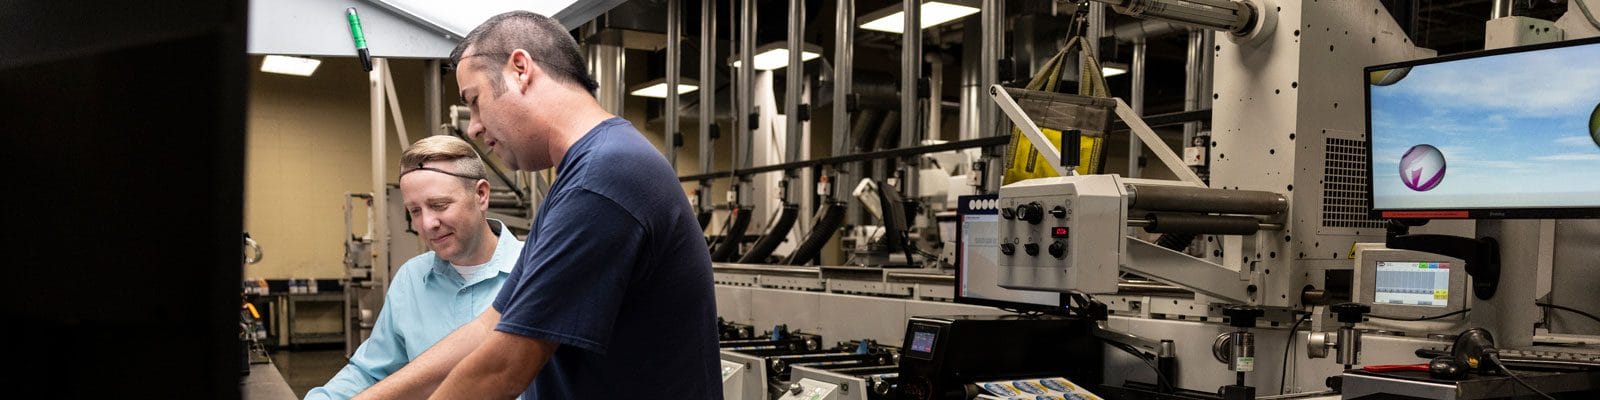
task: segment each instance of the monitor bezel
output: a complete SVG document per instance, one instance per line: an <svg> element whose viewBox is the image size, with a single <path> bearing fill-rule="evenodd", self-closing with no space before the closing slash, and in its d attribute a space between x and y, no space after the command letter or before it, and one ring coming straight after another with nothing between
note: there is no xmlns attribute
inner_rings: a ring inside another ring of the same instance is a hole
<svg viewBox="0 0 1600 400"><path fill-rule="evenodd" d="M1600 218L1600 205L1589 207L1565 207L1559 208L1541 207L1407 209L1380 209L1375 202L1375 177L1372 165L1373 155L1371 85L1368 77L1375 71L1442 63L1471 59L1586 45L1600 44L1600 37L1595 37L1513 47L1482 50L1429 58L1369 66L1363 68L1361 79L1364 94L1365 154L1367 158L1366 175L1366 197L1369 218L1378 219L1591 219Z"/></svg>
<svg viewBox="0 0 1600 400"><path fill-rule="evenodd" d="M990 299L963 296L965 265L964 245L961 240L964 234L964 220L967 215L978 214L998 214L998 209L974 209L969 207L970 201L977 200L998 200L998 195L993 194L959 196L957 202L955 257L955 279L952 285L954 303L987 306L1024 312L1035 312L1052 315L1063 316L1067 315L1068 296L1064 293L1059 296L1055 306Z"/></svg>

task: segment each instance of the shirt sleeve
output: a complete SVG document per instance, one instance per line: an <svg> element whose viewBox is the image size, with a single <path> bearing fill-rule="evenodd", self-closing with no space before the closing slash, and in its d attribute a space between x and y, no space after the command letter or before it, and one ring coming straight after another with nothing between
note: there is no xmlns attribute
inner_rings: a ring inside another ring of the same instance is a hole
<svg viewBox="0 0 1600 400"><path fill-rule="evenodd" d="M411 306L410 284L407 274L400 274L385 295L385 302L369 338L360 345L348 364L323 386L315 388L307 393L306 399L349 399L404 366L409 360L405 351L405 339L399 335L403 328L399 326L394 317L396 309Z"/></svg>
<svg viewBox="0 0 1600 400"><path fill-rule="evenodd" d="M646 257L645 232L638 220L622 206L609 198L582 188L574 188L563 194L542 212L536 240L526 243L513 276L505 284L493 306L503 314L497 327L498 331L555 342L603 354L638 261Z"/></svg>

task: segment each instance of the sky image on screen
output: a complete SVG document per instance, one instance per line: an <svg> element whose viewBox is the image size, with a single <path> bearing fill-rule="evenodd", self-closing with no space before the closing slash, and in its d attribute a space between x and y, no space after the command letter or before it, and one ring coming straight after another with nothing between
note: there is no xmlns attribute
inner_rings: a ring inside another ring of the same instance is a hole
<svg viewBox="0 0 1600 400"><path fill-rule="evenodd" d="M1595 126L1600 113L1600 42L1582 45L1417 65L1392 85L1370 85L1370 99L1374 209L1401 210L1600 207L1600 130ZM1406 184L1401 171L1402 157L1420 145L1431 145L1444 157L1443 176L1435 185Z"/></svg>

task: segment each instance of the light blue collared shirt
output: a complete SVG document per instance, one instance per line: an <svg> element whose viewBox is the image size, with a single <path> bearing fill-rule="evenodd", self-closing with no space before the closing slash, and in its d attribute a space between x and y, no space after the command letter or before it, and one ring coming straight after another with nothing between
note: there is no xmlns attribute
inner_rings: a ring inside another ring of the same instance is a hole
<svg viewBox="0 0 1600 400"><path fill-rule="evenodd" d="M348 399L395 372L456 329L475 318L490 306L515 265L523 245L501 221L490 219L491 228L499 233L495 251L485 267L499 272L475 282L468 282L446 261L439 258L431 251L412 258L402 265L390 285L381 311L370 336L357 350L349 363L326 384L308 392L306 399Z"/></svg>

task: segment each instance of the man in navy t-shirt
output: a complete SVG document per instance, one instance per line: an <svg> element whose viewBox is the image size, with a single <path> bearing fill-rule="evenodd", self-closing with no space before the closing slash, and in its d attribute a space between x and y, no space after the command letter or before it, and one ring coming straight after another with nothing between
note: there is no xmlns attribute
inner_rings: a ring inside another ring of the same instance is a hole
<svg viewBox="0 0 1600 400"><path fill-rule="evenodd" d="M469 135L486 143L491 151L516 170L536 171L556 167L558 175L541 207L517 264L489 311L435 345L408 366L364 393L363 397L416 397L433 391L435 398L510 398L520 394L529 399L615 399L636 398L717 399L721 397L712 277L709 255L690 206L668 162L631 124L604 111L594 98L595 83L584 71L584 62L572 37L555 20L529 12L510 12L493 17L470 33L452 55L463 101L473 110Z"/></svg>

